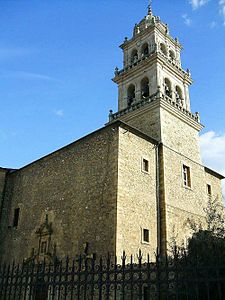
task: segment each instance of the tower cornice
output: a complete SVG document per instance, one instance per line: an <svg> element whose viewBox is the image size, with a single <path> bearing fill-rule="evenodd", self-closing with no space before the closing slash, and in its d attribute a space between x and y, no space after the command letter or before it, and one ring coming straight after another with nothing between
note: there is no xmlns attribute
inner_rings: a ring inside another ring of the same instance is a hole
<svg viewBox="0 0 225 300"><path fill-rule="evenodd" d="M205 127L200 122L198 113L194 114L180 106L174 101L165 95L161 93L156 93L158 94L153 95L147 99L138 102L134 104L130 107L118 112L114 114L111 113L109 117L109 123L120 119L126 122L128 122L134 118L143 115L146 111L155 109L156 107L165 109L167 111L196 130L200 131Z"/></svg>
<svg viewBox="0 0 225 300"><path fill-rule="evenodd" d="M193 81L190 76L188 72L184 71L182 68L159 52L157 52L150 54L150 55L138 60L135 64L131 65L128 67L117 72L112 80L116 83L118 84L122 81L132 76L139 75L143 72L143 68L150 67L156 63L158 63L162 66L166 68L179 78L180 79L181 77L183 81L190 85L194 82Z"/></svg>
<svg viewBox="0 0 225 300"><path fill-rule="evenodd" d="M169 35L168 31L163 28L161 22L159 24L157 23L146 28L142 31L134 36L130 39L125 38L125 40L119 47L124 50L125 50L130 46L133 44L135 45L136 43L140 41L140 39L143 39L151 33L155 32L156 33L160 34L164 37L168 39L181 50L183 49L182 45L179 42L177 38L173 38L173 37Z"/></svg>

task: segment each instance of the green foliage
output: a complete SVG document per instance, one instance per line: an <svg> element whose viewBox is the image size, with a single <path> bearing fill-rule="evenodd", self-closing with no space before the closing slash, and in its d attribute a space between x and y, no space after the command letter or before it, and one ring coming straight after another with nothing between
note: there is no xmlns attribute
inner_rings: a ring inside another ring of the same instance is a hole
<svg viewBox="0 0 225 300"><path fill-rule="evenodd" d="M195 261L202 265L213 265L221 262L225 263L225 231L224 210L223 206L219 202L217 198L213 200L210 196L205 211L206 215L205 217L206 229L203 229L202 224L197 224L191 220L187 220L190 226L193 231L192 237L188 240L187 251L187 259Z"/></svg>

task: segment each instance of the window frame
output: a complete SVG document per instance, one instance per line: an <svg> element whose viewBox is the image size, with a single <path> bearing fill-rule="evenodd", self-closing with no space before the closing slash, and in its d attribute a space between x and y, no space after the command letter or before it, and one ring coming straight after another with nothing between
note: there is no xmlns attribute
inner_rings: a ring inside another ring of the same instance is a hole
<svg viewBox="0 0 225 300"><path fill-rule="evenodd" d="M192 189L192 180L191 171L191 167L184 163L182 165L182 181L183 187L187 188L188 189ZM187 178L184 177L186 177L185 174L187 175ZM187 170L187 173L184 171Z"/></svg>
<svg viewBox="0 0 225 300"><path fill-rule="evenodd" d="M149 174L150 170L150 162L148 158L144 157L142 157L141 164L141 169L143 173L148 174ZM147 169L145 168L146 166L146 162L147 164Z"/></svg>
<svg viewBox="0 0 225 300"><path fill-rule="evenodd" d="M212 185L208 183L206 183L206 188L207 194L210 198L212 195Z"/></svg>
<svg viewBox="0 0 225 300"><path fill-rule="evenodd" d="M144 244L148 244L149 246L150 242L150 230L146 228L142 228L141 231L141 242ZM145 241L145 236L146 238L145 233L145 231L148 235L148 237Z"/></svg>
<svg viewBox="0 0 225 300"><path fill-rule="evenodd" d="M13 228L17 228L19 224L20 212L20 208L18 207L14 209L13 222L12 226Z"/></svg>

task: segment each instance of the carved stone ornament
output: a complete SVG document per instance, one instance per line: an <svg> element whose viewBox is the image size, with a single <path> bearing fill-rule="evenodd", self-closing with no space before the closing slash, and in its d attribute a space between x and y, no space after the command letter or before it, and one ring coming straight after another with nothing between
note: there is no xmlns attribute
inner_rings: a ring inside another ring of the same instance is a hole
<svg viewBox="0 0 225 300"><path fill-rule="evenodd" d="M57 259L56 254L56 244L52 245L51 237L53 232L52 227L52 223L50 223L48 219L48 215L46 214L45 220L35 232L38 239L38 245L36 249L32 247L31 253L29 259L27 259L28 263L30 261L35 261L35 263L39 263L43 261L47 263L53 262Z"/></svg>

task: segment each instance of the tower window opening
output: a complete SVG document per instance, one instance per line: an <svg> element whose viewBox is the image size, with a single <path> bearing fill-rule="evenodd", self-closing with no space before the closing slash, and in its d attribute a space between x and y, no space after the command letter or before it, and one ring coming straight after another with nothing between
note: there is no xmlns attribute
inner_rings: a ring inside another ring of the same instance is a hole
<svg viewBox="0 0 225 300"><path fill-rule="evenodd" d="M14 211L13 226L13 227L17 227L19 222L19 220L20 208L16 208Z"/></svg>
<svg viewBox="0 0 225 300"><path fill-rule="evenodd" d="M148 55L149 53L149 48L147 43L145 43L142 47L142 51L141 52L143 57Z"/></svg>
<svg viewBox="0 0 225 300"><path fill-rule="evenodd" d="M150 94L149 91L149 81L147 77L143 79L142 78L141 85L141 98L143 99L148 98Z"/></svg>
<svg viewBox="0 0 225 300"><path fill-rule="evenodd" d="M138 58L138 51L135 49L134 49L131 54L131 64L133 64L137 62Z"/></svg>
<svg viewBox="0 0 225 300"><path fill-rule="evenodd" d="M174 51L170 50L169 52L169 56L172 61L176 60L175 59L175 55Z"/></svg>
<svg viewBox="0 0 225 300"><path fill-rule="evenodd" d="M135 99L135 87L132 83L128 88L127 93L127 102L128 106L131 106Z"/></svg>
<svg viewBox="0 0 225 300"><path fill-rule="evenodd" d="M165 91L165 95L171 98L172 98L172 94L171 83L169 79L167 78L166 78L164 83Z"/></svg>
<svg viewBox="0 0 225 300"><path fill-rule="evenodd" d="M179 105L183 105L183 100L182 91L180 87L178 86L176 86L176 92L175 90L176 99L176 103Z"/></svg>
<svg viewBox="0 0 225 300"><path fill-rule="evenodd" d="M160 49L162 53L166 56L167 56L167 52L166 45L162 43L160 45Z"/></svg>
<svg viewBox="0 0 225 300"><path fill-rule="evenodd" d="M183 165L183 183L185 187L191 187L191 178L190 171L190 167L189 167L185 165Z"/></svg>

